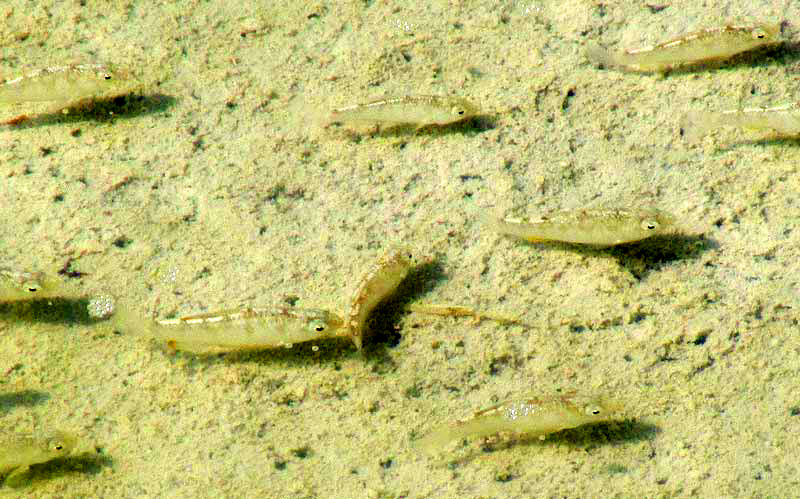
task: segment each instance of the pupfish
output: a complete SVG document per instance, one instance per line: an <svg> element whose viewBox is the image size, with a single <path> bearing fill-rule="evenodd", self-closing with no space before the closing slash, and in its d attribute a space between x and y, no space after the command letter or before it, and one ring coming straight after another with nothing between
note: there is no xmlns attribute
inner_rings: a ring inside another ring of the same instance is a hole
<svg viewBox="0 0 800 499"><path fill-rule="evenodd" d="M683 118L681 127L687 140L695 141L712 130L724 126L728 126L759 130L772 130L783 136L795 136L800 134L800 104L795 103L767 108L748 108L720 111L690 111Z"/></svg>
<svg viewBox="0 0 800 499"><path fill-rule="evenodd" d="M532 242L541 242L554 241L578 244L584 244L605 247L638 241L669 231L673 226L676 217L663 211L652 209L600 208L602 209L585 209L555 213L535 219L522 219L518 218L496 219L490 221L494 229L500 233L520 238Z"/></svg>
<svg viewBox="0 0 800 499"><path fill-rule="evenodd" d="M63 282L42 272L24 271L19 271L6 268L0 268L0 303L14 302L18 301L53 298L73 298L78 295Z"/></svg>
<svg viewBox="0 0 800 499"><path fill-rule="evenodd" d="M473 319L476 324L485 319L491 320L505 325L516 324L522 324L519 320L514 318L508 317L492 312L481 312L467 306L447 304L417 303L412 303L406 307L406 310L417 313L449 317L469 317Z"/></svg>
<svg viewBox="0 0 800 499"><path fill-rule="evenodd" d="M606 67L616 67L635 72L667 72L679 66L726 60L738 54L762 47L781 44L781 24L760 23L750 26L730 25L693 32L657 45L618 52L608 50L594 43L587 47L586 53L588 60Z"/></svg>
<svg viewBox="0 0 800 499"><path fill-rule="evenodd" d="M349 311L346 316L348 332L357 349L361 350L363 343L363 337L367 319L375 307L395 292L397 288L408 274L414 263L414 257L409 249L401 246L389 248L365 273L360 280L352 296Z"/></svg>
<svg viewBox="0 0 800 499"><path fill-rule="evenodd" d="M453 440L471 437L483 437L503 432L507 432L544 439L548 434L592 423L607 421L616 417L619 413L619 406L600 397L586 396L571 393L557 396L525 396L508 400L486 409L480 410L466 418L440 426L427 435L415 441L413 445L420 450L430 452Z"/></svg>
<svg viewBox="0 0 800 499"><path fill-rule="evenodd" d="M170 348L195 353L214 353L288 347L294 344L345 335L343 327L344 321L336 314L325 310L288 307L247 308L192 315L171 319L144 321L133 316L128 308L115 303L115 309L111 318L113 324L124 332L148 336L166 343Z"/></svg>
<svg viewBox="0 0 800 499"><path fill-rule="evenodd" d="M69 456L77 444L77 437L71 433L60 431L39 435L35 434L25 434L5 436L0 436L0 476L8 474L6 481L10 480L28 471L31 465L42 463L61 457Z"/></svg>
<svg viewBox="0 0 800 499"><path fill-rule="evenodd" d="M49 67L29 73L9 81L0 86L0 104L15 104L27 102L44 102L49 101L63 103L78 101L87 98L100 98L117 95L128 90L134 82L128 72L99 64L80 64L74 65Z"/></svg>
<svg viewBox="0 0 800 499"><path fill-rule="evenodd" d="M400 97L384 98L365 103L334 109L331 114L330 122L384 124L392 126L397 125L410 124L415 126L419 129L431 125L446 125L461 121L478 115L480 111L478 107L464 98L449 96L414 95Z"/></svg>
<svg viewBox="0 0 800 499"><path fill-rule="evenodd" d="M50 67L32 72L11 80L0 86L0 106L32 103L49 102L52 106L50 112L80 105L91 101L110 98L126 94L134 90L138 83L127 71L100 64L80 64L74 65ZM24 115L8 122L14 124L27 117Z"/></svg>

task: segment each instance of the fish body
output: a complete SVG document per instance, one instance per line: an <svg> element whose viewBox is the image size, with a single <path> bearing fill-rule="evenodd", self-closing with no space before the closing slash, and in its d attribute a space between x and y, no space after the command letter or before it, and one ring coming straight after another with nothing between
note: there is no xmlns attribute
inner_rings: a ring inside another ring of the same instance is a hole
<svg viewBox="0 0 800 499"><path fill-rule="evenodd" d="M336 109L331 114L331 122L359 122L394 125L411 124L420 127L432 125L445 125L464 120L479 114L479 108L467 100L459 97L445 96L417 95L379 99L366 103L353 105Z"/></svg>
<svg viewBox="0 0 800 499"><path fill-rule="evenodd" d="M543 437L551 433L592 423L606 421L616 416L619 410L615 404L598 397L580 396L572 393L558 396L525 396L508 400L494 406L478 411L471 416L439 427L415 442L419 449L430 451L452 440L470 437L483 437L503 432L508 432L520 435Z"/></svg>
<svg viewBox="0 0 800 499"><path fill-rule="evenodd" d="M325 310L288 307L248 308L208 313L155 321L140 320L130 315L130 311L117 305L111 320L124 331L152 337L167 344L171 348L196 353L212 353L288 347L293 344L339 336L344 322L338 315Z"/></svg>
<svg viewBox="0 0 800 499"><path fill-rule="evenodd" d="M636 72L665 72L680 66L728 59L738 54L758 48L781 43L781 25L761 23L750 26L729 25L697 31L657 45L618 52L610 51L595 44L588 45L586 53L589 60L607 67L617 67Z"/></svg>
<svg viewBox="0 0 800 499"><path fill-rule="evenodd" d="M25 473L31 465L47 462L56 458L67 456L72 452L77 443L77 436L66 432L58 431L41 435L25 434L0 437L0 475L9 474L8 478Z"/></svg>
<svg viewBox="0 0 800 499"><path fill-rule="evenodd" d="M795 136L800 135L800 103L792 103L785 105L767 108L748 108L720 111L691 111L684 116L681 124L685 137L690 141L695 141L710 131L724 126L728 126L758 130L772 130L783 136Z"/></svg>
<svg viewBox="0 0 800 499"><path fill-rule="evenodd" d="M659 210L649 209L584 209L573 211L555 213L536 219L527 219L511 218L494 220L493 225L494 229L501 233L534 242L556 241L569 243L594 245L604 247L633 242L663 233L672 227L674 220L673 216Z"/></svg>
<svg viewBox="0 0 800 499"><path fill-rule="evenodd" d="M24 75L0 85L0 104L11 105L24 103L51 102L64 106L73 105L87 99L95 99L108 98L130 92L135 84L127 72L113 69L109 66L97 64L80 64L76 65L49 67Z"/></svg>

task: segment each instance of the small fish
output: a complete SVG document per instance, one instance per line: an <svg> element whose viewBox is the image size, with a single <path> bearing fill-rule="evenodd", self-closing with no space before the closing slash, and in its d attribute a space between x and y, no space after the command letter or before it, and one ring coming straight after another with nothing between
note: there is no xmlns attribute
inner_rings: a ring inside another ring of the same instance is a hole
<svg viewBox="0 0 800 499"><path fill-rule="evenodd" d="M415 125L418 129L431 125L446 125L461 121L478 115L480 111L478 107L467 100L459 97L418 95L392 98L385 98L362 104L357 104L332 110L330 122L360 122L364 123L396 125L410 124Z"/></svg>
<svg viewBox="0 0 800 499"><path fill-rule="evenodd" d="M7 82L0 87L0 104L16 104L28 102L53 102L66 103L79 101L86 98L95 99L117 95L127 92L133 82L128 72L113 69L109 66L97 64L82 64L76 65L50 67L32 72Z"/></svg>
<svg viewBox="0 0 800 499"><path fill-rule="evenodd" d="M351 300L350 310L346 316L346 324L349 334L357 349L362 349L364 331L368 317L377 305L395 292L400 283L404 280L413 265L414 259L408 248L397 247L391 249L378 259L374 266L369 269L360 280Z"/></svg>
<svg viewBox="0 0 800 499"><path fill-rule="evenodd" d="M588 397L570 393L565 395L551 396L527 396L511 399L486 409L481 410L466 418L440 426L427 435L415 441L413 445L420 450L430 452L453 440L469 437L483 437L503 432L538 437L542 440L549 434L587 424L607 421L619 415L619 407L615 404L598 397Z"/></svg>
<svg viewBox="0 0 800 499"><path fill-rule="evenodd" d="M53 107L49 112L72 107L96 100L110 98L131 92L138 84L127 71L115 69L109 66L97 64L81 64L76 65L49 67L13 79L0 86L0 105L14 105L30 103L49 102ZM8 123L17 123L20 118L16 118Z"/></svg>
<svg viewBox="0 0 800 499"><path fill-rule="evenodd" d="M588 46L586 52L587 58L592 62L607 67L616 67L635 72L650 72L665 73L679 66L726 60L738 54L758 48L782 43L781 25L761 23L751 26L728 25L722 27L706 29L685 35L657 45L619 52L613 52L594 44Z"/></svg>
<svg viewBox="0 0 800 499"><path fill-rule="evenodd" d="M460 305L421 303L414 303L407 306L406 310L417 313L447 317L471 317L477 324L485 319L494 321L504 325L521 324L518 319L508 317L492 312L481 312L469 307Z"/></svg>
<svg viewBox="0 0 800 499"><path fill-rule="evenodd" d="M728 126L759 130L772 130L783 136L795 136L800 135L800 103L793 103L769 108L748 108L720 111L691 111L684 116L681 123L681 127L687 140L691 142L696 141L711 130L724 126Z"/></svg>
<svg viewBox="0 0 800 499"><path fill-rule="evenodd" d="M546 242L553 241L607 247L642 240L667 231L672 228L675 218L671 215L662 211L653 209L604 209L584 209L566 212L558 212L533 220L516 218L496 219L490 222L496 231L532 242Z"/></svg>
<svg viewBox="0 0 800 499"><path fill-rule="evenodd" d="M42 272L17 271L6 268L0 268L0 303L52 298L74 298L78 295L63 282Z"/></svg>
<svg viewBox="0 0 800 499"><path fill-rule="evenodd" d="M248 308L193 315L174 319L143 321L131 314L127 307L116 304L111 319L113 324L125 332L149 336L165 343L172 349L202 354L287 347L297 343L347 335L341 329L345 323L338 315L324 310L288 307ZM104 313L91 315L108 316L108 307L103 307Z"/></svg>
<svg viewBox="0 0 800 499"><path fill-rule="evenodd" d="M0 476L8 474L6 478L6 483L11 480L28 471L31 465L42 463L61 457L69 456L77 444L77 437L73 434L61 431L57 431L49 434L36 435L28 434L5 436L0 436Z"/></svg>

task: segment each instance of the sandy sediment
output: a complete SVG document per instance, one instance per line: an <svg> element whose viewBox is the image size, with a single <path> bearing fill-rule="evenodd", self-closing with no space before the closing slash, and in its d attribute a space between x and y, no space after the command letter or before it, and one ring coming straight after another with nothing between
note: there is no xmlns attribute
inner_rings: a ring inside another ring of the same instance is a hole
<svg viewBox="0 0 800 499"><path fill-rule="evenodd" d="M798 12L778 1L753 4L677 2L661 9L632 2L599 6L587 2L489 3L296 3L280 8L254 3L232 8L220 2L114 3L100 11L87 3L10 1L4 4L0 73L6 79L28 68L90 58L128 66L147 83L140 93L66 115L52 114L0 130L0 265L56 275L87 296L104 292L127 297L143 320L253 305L286 304L344 312L358 278L383 250L401 242L432 258L402 286L399 304L419 301L465 305L520 319L524 325L384 311L375 319L364 356L344 341L239 355L203 356L171 353L156 343L73 313L75 301L0 306L0 416L3 432L68 427L81 437L76 457L35 467L24 490L39 497L343 497L347 498L785 496L797 488L797 469L791 445L798 419L798 255L796 143L725 128L689 144L680 136L679 117L689 109L736 109L742 86L749 86L747 106L780 105L794 92L784 52L771 52L715 70L658 77L597 69L584 58L589 41L613 48L644 45L730 20L797 18ZM568 391L609 395L625 405L625 420L520 443L449 445L433 460L417 453L409 443L430 429L521 392L552 394ZM485 216L526 216L606 204L660 207L677 215L679 234L606 250L531 244L499 236L481 223ZM404 93L458 95L479 103L486 113L478 119L444 128L385 130L359 135L341 126L317 127L329 108ZM4 120L39 108L0 109ZM20 489L2 487L0 497L16 497Z"/></svg>

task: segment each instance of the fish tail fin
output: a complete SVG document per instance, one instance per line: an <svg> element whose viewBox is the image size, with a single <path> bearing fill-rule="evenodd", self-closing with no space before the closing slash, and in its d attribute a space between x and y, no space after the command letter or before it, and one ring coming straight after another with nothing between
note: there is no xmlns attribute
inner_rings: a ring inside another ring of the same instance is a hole
<svg viewBox="0 0 800 499"><path fill-rule="evenodd" d="M135 313L134 309L128 301L111 295L100 295L89 300L89 303L87 307L90 317L101 320L108 319L112 326L116 329L126 334L142 336L152 334L151 327L152 321L146 318L142 318Z"/></svg>
<svg viewBox="0 0 800 499"><path fill-rule="evenodd" d="M495 231L501 234L534 243L541 242L546 239L531 235L528 224L521 222L512 222L507 219L486 216L486 223Z"/></svg>
<svg viewBox="0 0 800 499"><path fill-rule="evenodd" d="M436 428L426 435L416 440L412 444L413 448L428 455L432 454L449 442L465 436L465 433L461 427L448 424L446 424Z"/></svg>
<svg viewBox="0 0 800 499"><path fill-rule="evenodd" d="M514 231L513 224L508 223L505 219L492 215L487 211L482 211L479 215L479 219L480 223L498 233L506 235L513 235Z"/></svg>
<svg viewBox="0 0 800 499"><path fill-rule="evenodd" d="M714 127L719 125L720 119L719 113L704 111L689 111L681 118L680 127L686 140L691 143L697 142Z"/></svg>
<svg viewBox="0 0 800 499"><path fill-rule="evenodd" d="M610 68L618 65L615 53L593 42L586 45L585 54L588 60L592 63L603 67L604 68Z"/></svg>

